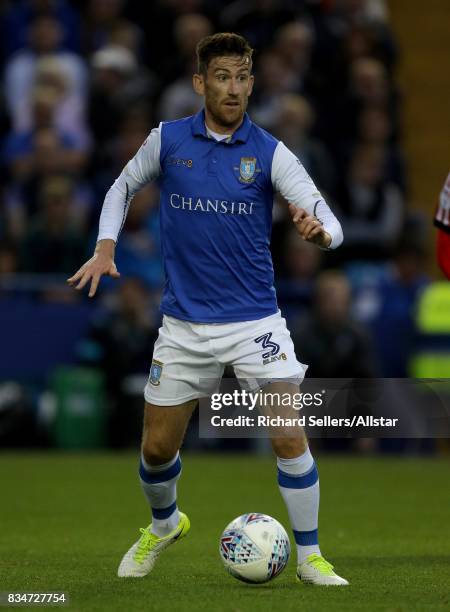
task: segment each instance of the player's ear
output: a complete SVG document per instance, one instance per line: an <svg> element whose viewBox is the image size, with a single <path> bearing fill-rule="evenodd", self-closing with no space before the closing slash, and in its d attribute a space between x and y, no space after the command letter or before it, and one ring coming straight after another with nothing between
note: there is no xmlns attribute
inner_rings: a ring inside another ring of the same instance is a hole
<svg viewBox="0 0 450 612"><path fill-rule="evenodd" d="M199 95L204 97L205 91L204 76L201 74L194 74L193 77L193 85L194 91Z"/></svg>
<svg viewBox="0 0 450 612"><path fill-rule="evenodd" d="M248 95L250 96L253 90L254 82L254 76L252 75L251 74L249 78Z"/></svg>

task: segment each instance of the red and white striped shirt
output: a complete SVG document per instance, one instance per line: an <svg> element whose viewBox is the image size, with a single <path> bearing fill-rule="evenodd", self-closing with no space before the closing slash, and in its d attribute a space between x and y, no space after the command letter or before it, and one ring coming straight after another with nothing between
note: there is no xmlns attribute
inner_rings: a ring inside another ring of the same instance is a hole
<svg viewBox="0 0 450 612"><path fill-rule="evenodd" d="M439 201L434 220L434 224L438 228L438 232L436 250L438 262L444 274L450 279L450 172L440 194Z"/></svg>

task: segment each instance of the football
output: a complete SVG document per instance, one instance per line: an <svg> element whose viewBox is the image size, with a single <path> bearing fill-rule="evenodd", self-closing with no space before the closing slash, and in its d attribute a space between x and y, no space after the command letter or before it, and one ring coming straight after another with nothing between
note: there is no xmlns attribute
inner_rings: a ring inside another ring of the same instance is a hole
<svg viewBox="0 0 450 612"><path fill-rule="evenodd" d="M290 544L288 536L283 526L276 520L270 516L259 513L249 513L238 517L231 522L222 533L220 541L220 553L223 563L230 574L239 580L250 583L264 583L274 578L282 572L288 561L290 554Z"/></svg>

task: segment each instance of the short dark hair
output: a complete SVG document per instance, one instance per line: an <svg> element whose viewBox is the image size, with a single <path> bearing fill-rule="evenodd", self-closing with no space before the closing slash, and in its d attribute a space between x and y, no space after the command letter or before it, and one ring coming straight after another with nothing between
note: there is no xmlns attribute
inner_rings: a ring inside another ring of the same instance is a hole
<svg viewBox="0 0 450 612"><path fill-rule="evenodd" d="M198 73L206 74L209 64L213 58L218 57L236 55L242 57L248 57L249 61L249 66L251 69L253 49L245 38L235 33L216 33L216 34L204 37L197 45L197 49Z"/></svg>

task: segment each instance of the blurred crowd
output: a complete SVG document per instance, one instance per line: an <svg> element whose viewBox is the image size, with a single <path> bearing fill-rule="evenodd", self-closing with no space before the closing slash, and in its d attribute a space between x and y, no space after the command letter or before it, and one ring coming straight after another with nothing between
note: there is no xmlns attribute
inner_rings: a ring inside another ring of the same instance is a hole
<svg viewBox="0 0 450 612"><path fill-rule="evenodd" d="M67 304L88 299L62 289L62 277L72 275L91 254L97 236L98 218L106 191L156 124L195 113L202 104L191 88L191 75L196 70L195 49L200 38L217 31L235 31L245 36L254 48L255 89L248 108L252 119L280 139L296 153L341 221L345 238L344 245L331 256L301 241L292 228L286 204L279 198L275 201L272 251L280 306L290 325L300 360L310 365L310 376L342 377L406 376L414 338L414 308L419 292L427 285L423 221L408 209L408 175L402 148L402 97L395 79L399 52L384 0L153 0L144 7L136 0L21 0L1 2L0 24L3 65L3 96L0 107L1 152L0 275L8 280L8 300L18 299L13 278L43 275L37 299ZM75 348L76 357L81 363L102 366L113 402L125 392L121 382L128 376L147 373L159 321L157 306L163 278L159 245L158 188L151 184L134 198L117 250L116 262L124 280L117 285L103 281L99 297L91 305L92 312L84 339ZM5 285L0 285L0 300L5 298Z"/></svg>

